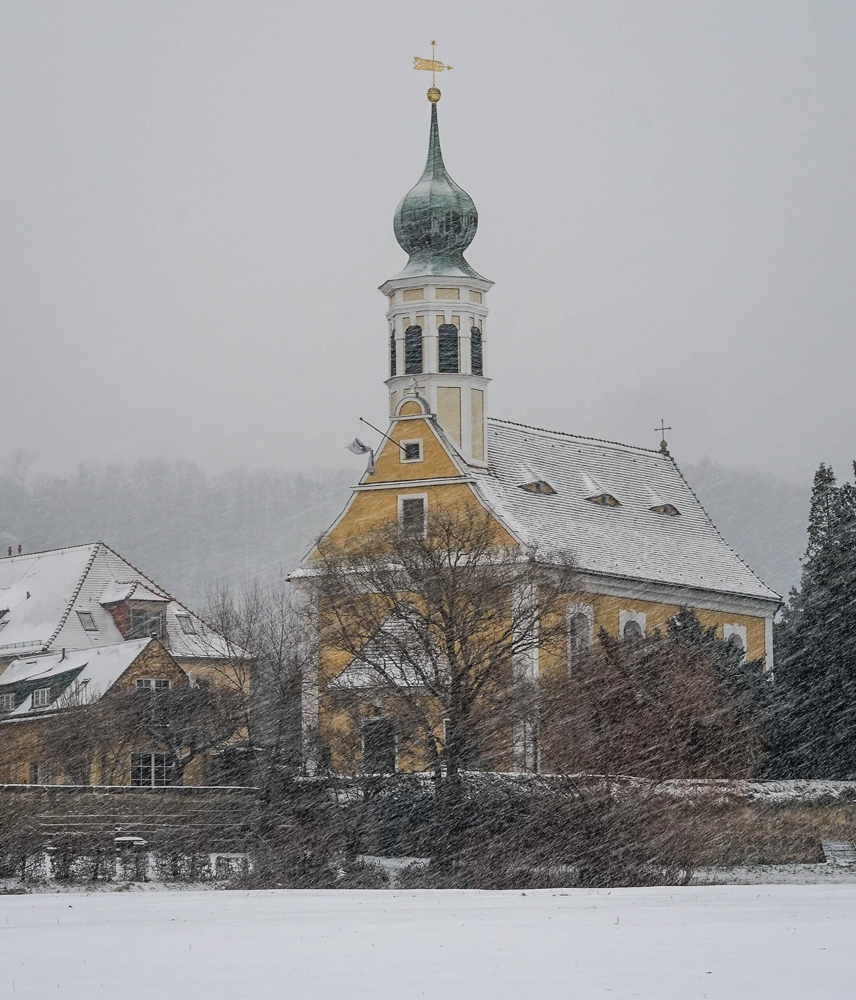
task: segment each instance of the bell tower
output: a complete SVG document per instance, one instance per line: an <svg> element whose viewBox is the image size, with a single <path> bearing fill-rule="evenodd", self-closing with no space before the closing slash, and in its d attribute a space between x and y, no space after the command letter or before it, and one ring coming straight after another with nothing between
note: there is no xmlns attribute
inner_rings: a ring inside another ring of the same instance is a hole
<svg viewBox="0 0 856 1000"><path fill-rule="evenodd" d="M485 430L488 379L485 375L486 349L486 295L494 283L478 274L462 256L475 237L479 216L471 197L449 177L441 152L438 121L439 90L433 86L428 91L431 112L427 163L420 179L399 203L394 216L394 236L410 258L402 271L379 287L388 298L388 379L390 416L395 416L408 398L420 397L468 464L487 465L487 444Z"/></svg>

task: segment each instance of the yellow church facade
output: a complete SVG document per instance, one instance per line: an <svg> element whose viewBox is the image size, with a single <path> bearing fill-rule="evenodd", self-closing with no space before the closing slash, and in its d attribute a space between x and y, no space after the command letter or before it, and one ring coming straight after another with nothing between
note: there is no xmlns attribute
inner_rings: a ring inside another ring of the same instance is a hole
<svg viewBox="0 0 856 1000"><path fill-rule="evenodd" d="M389 427L345 509L323 538L335 546L368 536L383 526L396 525L411 532L440 509L486 512L495 524L499 543L518 553L570 553L576 567L574 592L567 594L565 654L534 657L534 679L542 685L571 668L574 655L595 643L600 632L625 639L664 629L683 606L692 609L702 623L772 671L772 621L781 601L730 548L709 518L665 446L654 450L503 421L488 414L488 295L492 283L473 270L462 254L475 235L478 217L472 199L448 176L440 148L436 90L432 88L428 159L421 179L399 204L394 221L395 238L410 257L403 271L380 286L387 301ZM335 770L360 772L360 720L343 714L330 692L349 661L320 642L317 662L304 679L303 728L329 746L350 746L353 750L332 759ZM508 750L497 757L503 770L538 768L537 755L515 747L516 739L509 733ZM427 763L402 734L395 764L403 770L418 770ZM384 706L367 697L364 719L376 719ZM311 574L317 552L306 557L303 573ZM350 741L340 739L346 728L353 730Z"/></svg>

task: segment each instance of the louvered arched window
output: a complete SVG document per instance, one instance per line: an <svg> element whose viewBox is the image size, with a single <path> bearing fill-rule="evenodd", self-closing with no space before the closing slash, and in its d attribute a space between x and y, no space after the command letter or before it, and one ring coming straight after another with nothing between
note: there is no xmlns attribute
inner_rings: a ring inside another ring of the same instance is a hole
<svg viewBox="0 0 856 1000"><path fill-rule="evenodd" d="M405 333L404 374L422 374L423 368L422 327L415 325L407 328Z"/></svg>
<svg viewBox="0 0 856 1000"><path fill-rule="evenodd" d="M483 376L483 371L482 334L480 328L473 326L471 329L471 370L474 375Z"/></svg>
<svg viewBox="0 0 856 1000"><path fill-rule="evenodd" d="M396 343L394 333L390 335L389 347L390 353L390 376L395 376L397 372Z"/></svg>
<svg viewBox="0 0 856 1000"><path fill-rule="evenodd" d="M439 343L439 372L444 373L457 373L459 369L459 351L458 328L452 324L443 324L438 327Z"/></svg>

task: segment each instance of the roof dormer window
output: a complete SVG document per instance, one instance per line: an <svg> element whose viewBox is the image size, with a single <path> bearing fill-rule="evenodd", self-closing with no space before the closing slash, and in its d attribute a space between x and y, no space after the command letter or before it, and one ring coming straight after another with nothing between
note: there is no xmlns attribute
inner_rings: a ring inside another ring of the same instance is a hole
<svg viewBox="0 0 856 1000"><path fill-rule="evenodd" d="M648 509L659 514L670 516L679 516L680 512L673 504L667 503L663 503L652 506Z"/></svg>
<svg viewBox="0 0 856 1000"><path fill-rule="evenodd" d="M536 480L528 483L519 484L519 488L527 492L542 495L555 495L556 491L549 483L543 480Z"/></svg>
<svg viewBox="0 0 856 1000"><path fill-rule="evenodd" d="M190 635L197 635L198 633L192 618L188 615L178 614L176 618L183 634Z"/></svg>
<svg viewBox="0 0 856 1000"><path fill-rule="evenodd" d="M590 502L601 506L616 507L621 505L619 501L612 495L608 493L602 493L585 498Z"/></svg>
<svg viewBox="0 0 856 1000"><path fill-rule="evenodd" d="M127 639L155 638L163 639L165 631L165 615L163 609L131 608L130 613L129 630L126 636Z"/></svg>
<svg viewBox="0 0 856 1000"><path fill-rule="evenodd" d="M80 623L85 631L93 632L99 630L97 625L91 612L87 611L78 611L77 613Z"/></svg>

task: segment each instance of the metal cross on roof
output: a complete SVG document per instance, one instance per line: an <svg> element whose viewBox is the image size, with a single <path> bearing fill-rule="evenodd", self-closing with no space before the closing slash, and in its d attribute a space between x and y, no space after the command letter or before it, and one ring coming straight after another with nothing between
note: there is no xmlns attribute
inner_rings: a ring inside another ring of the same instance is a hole
<svg viewBox="0 0 856 1000"><path fill-rule="evenodd" d="M668 454L667 443L665 439L665 431L673 429L671 426L666 426L663 419L661 417L661 425L653 429L661 435L660 450L663 454Z"/></svg>

